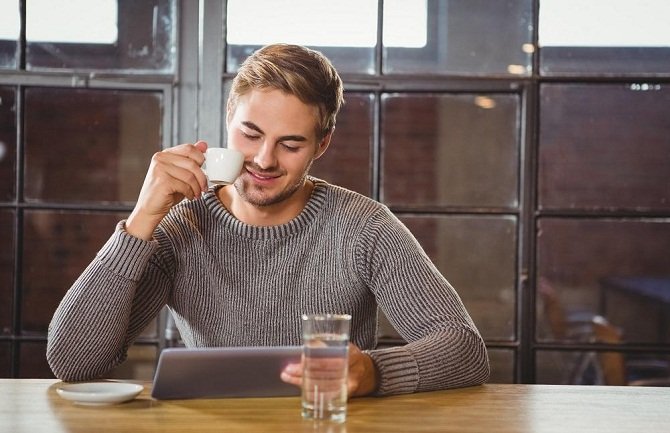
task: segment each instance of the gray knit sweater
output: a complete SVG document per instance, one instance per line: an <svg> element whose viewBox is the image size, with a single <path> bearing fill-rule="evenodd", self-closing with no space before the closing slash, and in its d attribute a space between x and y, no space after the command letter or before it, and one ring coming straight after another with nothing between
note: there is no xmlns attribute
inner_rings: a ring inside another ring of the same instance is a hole
<svg viewBox="0 0 670 433"><path fill-rule="evenodd" d="M384 205L353 192L313 178L315 188L304 210L290 222L279 226L261 227L244 224L227 211L212 188L200 198L176 205L157 228L152 241L143 241L127 234L122 223L64 297L49 326L47 357L55 376L68 381L87 380L101 376L124 360L130 344L167 303L186 345L192 347L268 345L301 345L301 314L323 312L352 314L351 341L370 354L380 374L379 394L395 394L481 384L488 379L489 367L485 344L455 291L431 262L410 232ZM398 332L410 343L400 347L376 349L377 307L382 309Z"/></svg>

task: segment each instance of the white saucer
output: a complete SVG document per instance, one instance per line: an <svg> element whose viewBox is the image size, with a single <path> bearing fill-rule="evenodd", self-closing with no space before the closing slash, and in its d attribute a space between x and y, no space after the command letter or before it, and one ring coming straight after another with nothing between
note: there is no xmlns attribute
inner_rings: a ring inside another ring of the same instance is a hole
<svg viewBox="0 0 670 433"><path fill-rule="evenodd" d="M85 382L83 383L63 383L58 385L56 391L62 398L73 401L78 404L91 405L106 405L124 402L133 399L143 390L143 386L138 384L118 382Z"/></svg>

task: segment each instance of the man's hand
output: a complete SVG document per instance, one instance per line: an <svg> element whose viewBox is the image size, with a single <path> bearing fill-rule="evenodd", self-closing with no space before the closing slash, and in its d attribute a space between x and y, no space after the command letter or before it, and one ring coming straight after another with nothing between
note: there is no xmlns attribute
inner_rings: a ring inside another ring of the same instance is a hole
<svg viewBox="0 0 670 433"><path fill-rule="evenodd" d="M362 396L370 394L376 390L378 385L378 373L370 356L362 352L358 347L349 342L348 369L348 396ZM285 382L300 386L302 385L302 364L289 364L281 374L281 379Z"/></svg>
<svg viewBox="0 0 670 433"><path fill-rule="evenodd" d="M348 393L352 396L364 396L372 393L377 390L379 380L377 370L371 357L363 352L356 346L350 343L349 348L349 362L348 385Z"/></svg>
<svg viewBox="0 0 670 433"><path fill-rule="evenodd" d="M150 240L156 227L173 206L185 198L192 199L199 197L207 188L207 179L201 168L204 161L204 154L208 145L202 140L194 144L183 144L154 154L135 207L126 223L126 230L129 234L145 240Z"/></svg>

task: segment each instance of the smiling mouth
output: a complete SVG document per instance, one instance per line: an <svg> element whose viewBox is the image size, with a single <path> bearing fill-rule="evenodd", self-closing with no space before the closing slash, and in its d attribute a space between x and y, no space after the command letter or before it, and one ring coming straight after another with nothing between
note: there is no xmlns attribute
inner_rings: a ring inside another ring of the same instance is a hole
<svg viewBox="0 0 670 433"><path fill-rule="evenodd" d="M258 173L247 169L247 171L252 178L262 181L270 181L280 177L280 174L272 173Z"/></svg>

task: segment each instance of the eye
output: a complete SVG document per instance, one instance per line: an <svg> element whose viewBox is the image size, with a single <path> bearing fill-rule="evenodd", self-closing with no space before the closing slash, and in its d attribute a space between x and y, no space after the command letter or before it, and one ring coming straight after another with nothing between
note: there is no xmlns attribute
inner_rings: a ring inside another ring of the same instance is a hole
<svg viewBox="0 0 670 433"><path fill-rule="evenodd" d="M282 146L288 151L294 153L294 152L298 152L300 149L300 147L298 146L293 146L286 143L281 143Z"/></svg>
<svg viewBox="0 0 670 433"><path fill-rule="evenodd" d="M260 138L260 136L246 133L247 132L241 131L240 131L243 136L244 137L250 140L256 140Z"/></svg>

